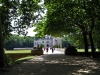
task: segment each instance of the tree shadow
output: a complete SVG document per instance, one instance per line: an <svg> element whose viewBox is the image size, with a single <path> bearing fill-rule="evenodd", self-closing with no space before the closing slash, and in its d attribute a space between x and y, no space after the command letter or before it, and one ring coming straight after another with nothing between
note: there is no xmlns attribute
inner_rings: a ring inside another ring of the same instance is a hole
<svg viewBox="0 0 100 75"><path fill-rule="evenodd" d="M26 61L20 64L15 65L14 67L10 68L10 72L5 72L1 74L3 75L99 75L100 65L100 63L99 62L94 60L91 58L84 57L80 56L66 56L63 54L50 54L46 55L38 56L36 58Z"/></svg>

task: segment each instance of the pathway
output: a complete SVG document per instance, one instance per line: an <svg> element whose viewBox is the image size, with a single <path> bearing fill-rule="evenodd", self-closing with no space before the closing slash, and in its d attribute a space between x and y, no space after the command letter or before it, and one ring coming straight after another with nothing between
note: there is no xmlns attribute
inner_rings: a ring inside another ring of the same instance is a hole
<svg viewBox="0 0 100 75"><path fill-rule="evenodd" d="M53 54L49 52L48 54L45 54L41 56L37 56L34 58L24 62L21 64L17 64L13 66L15 67L10 68L10 72L0 73L0 75L100 75L100 62L91 58L76 56L66 56L62 53L61 53L58 51L54 52ZM56 53L57 52L59 53Z"/></svg>

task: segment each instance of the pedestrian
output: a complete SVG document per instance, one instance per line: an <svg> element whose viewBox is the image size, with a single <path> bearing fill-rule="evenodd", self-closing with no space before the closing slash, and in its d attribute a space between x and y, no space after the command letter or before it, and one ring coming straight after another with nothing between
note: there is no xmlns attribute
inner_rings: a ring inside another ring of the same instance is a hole
<svg viewBox="0 0 100 75"><path fill-rule="evenodd" d="M45 48L44 46L44 50L45 52Z"/></svg>
<svg viewBox="0 0 100 75"><path fill-rule="evenodd" d="M55 49L51 48L52 49L52 53L55 51L53 50Z"/></svg>
<svg viewBox="0 0 100 75"><path fill-rule="evenodd" d="M48 54L48 48L47 46L46 51Z"/></svg>
<svg viewBox="0 0 100 75"><path fill-rule="evenodd" d="M48 43L47 46L46 51L48 54L49 47Z"/></svg>

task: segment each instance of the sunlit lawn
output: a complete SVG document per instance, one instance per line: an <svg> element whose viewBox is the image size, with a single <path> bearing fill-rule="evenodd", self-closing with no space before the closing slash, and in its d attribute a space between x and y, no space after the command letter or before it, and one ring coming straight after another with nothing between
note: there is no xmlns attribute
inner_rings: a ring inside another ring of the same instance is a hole
<svg viewBox="0 0 100 75"><path fill-rule="evenodd" d="M84 52L84 49L77 49L79 53L80 52ZM91 49L87 50L90 52L91 52ZM98 52L98 49L96 49L96 52Z"/></svg>
<svg viewBox="0 0 100 75"><path fill-rule="evenodd" d="M5 53L31 53L31 50L6 50ZM84 49L77 49L79 53L80 52L84 52ZM91 52L91 49L89 49L89 52ZM98 49L95 50L98 52Z"/></svg>
<svg viewBox="0 0 100 75"><path fill-rule="evenodd" d="M6 50L5 53L31 53L31 50Z"/></svg>

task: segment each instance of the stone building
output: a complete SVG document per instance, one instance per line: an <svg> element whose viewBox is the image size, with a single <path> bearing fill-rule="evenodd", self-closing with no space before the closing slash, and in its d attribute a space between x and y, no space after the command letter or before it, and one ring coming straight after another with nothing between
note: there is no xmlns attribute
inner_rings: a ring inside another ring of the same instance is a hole
<svg viewBox="0 0 100 75"><path fill-rule="evenodd" d="M47 45L50 47L55 47L53 46L58 47L60 47L61 49L62 45L62 38L56 37L56 38L51 36L47 36L46 34L46 36L40 39L34 38L34 46L32 47L37 47L41 45L41 44L45 46L43 47L47 47Z"/></svg>

